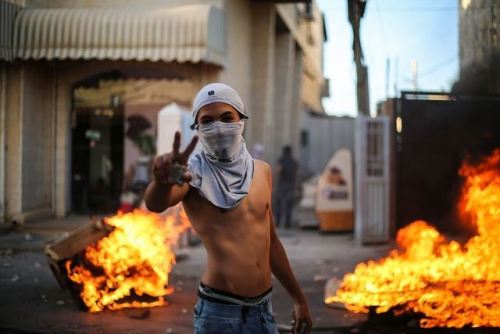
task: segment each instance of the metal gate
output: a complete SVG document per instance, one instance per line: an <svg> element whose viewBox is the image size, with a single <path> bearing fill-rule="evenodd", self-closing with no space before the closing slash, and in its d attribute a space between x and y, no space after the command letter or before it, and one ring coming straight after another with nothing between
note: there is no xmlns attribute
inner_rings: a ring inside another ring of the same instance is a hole
<svg viewBox="0 0 500 334"><path fill-rule="evenodd" d="M390 182L390 126L390 120L384 116L373 118L359 115L356 120L355 131L355 237L357 244L388 242L390 238Z"/></svg>

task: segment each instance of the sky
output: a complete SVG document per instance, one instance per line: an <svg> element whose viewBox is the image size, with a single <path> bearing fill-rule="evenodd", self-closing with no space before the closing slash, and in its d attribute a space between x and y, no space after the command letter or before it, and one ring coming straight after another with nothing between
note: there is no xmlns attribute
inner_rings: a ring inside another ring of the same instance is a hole
<svg viewBox="0 0 500 334"><path fill-rule="evenodd" d="M458 77L459 66L458 47L458 0L368 0L364 16L361 23L361 41L369 75L370 105L372 116L376 111L376 103L390 97L398 96L401 90L413 90L414 84L412 72L412 60L417 62L417 89L425 91L449 91L454 82ZM357 112L356 93L356 74L352 48L352 30L348 20L347 7L347 0L317 0L319 6L325 16L328 39L324 46L324 76L330 79L330 97L322 99L326 114L355 116ZM387 59L389 59L389 75L387 79Z"/></svg>

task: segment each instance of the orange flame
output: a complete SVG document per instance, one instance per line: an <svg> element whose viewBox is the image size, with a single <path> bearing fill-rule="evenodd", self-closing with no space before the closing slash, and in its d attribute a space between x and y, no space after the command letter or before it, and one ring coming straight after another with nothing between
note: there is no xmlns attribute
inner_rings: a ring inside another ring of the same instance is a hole
<svg viewBox="0 0 500 334"><path fill-rule="evenodd" d="M115 216L105 219L105 223L113 227L113 231L94 245L90 245L85 249L84 258L81 264L75 264L73 260L69 260L65 263L69 278L82 287L80 296L90 312L97 312L106 309L112 310L130 307L148 307L166 305L165 297L173 292L173 287L168 286L168 276L175 262L175 255L171 247L176 244L179 234L191 225L180 206L175 210L178 219L173 215L161 216L157 214L138 209L126 214L120 212Z"/></svg>
<svg viewBox="0 0 500 334"><path fill-rule="evenodd" d="M446 242L445 238L434 228L423 221L416 221L398 231L396 241L402 250L394 250L384 259L358 264L353 273L346 274L335 296L326 296L325 303L341 302L350 310L356 312L366 312L373 307L378 314L394 309L396 313L413 312L424 314L420 322L420 327L453 327L460 328L466 326L500 327L500 148L477 165L464 163L460 170L460 175L465 178L459 208L463 216L468 218L476 227L478 234L462 245L454 241Z"/></svg>

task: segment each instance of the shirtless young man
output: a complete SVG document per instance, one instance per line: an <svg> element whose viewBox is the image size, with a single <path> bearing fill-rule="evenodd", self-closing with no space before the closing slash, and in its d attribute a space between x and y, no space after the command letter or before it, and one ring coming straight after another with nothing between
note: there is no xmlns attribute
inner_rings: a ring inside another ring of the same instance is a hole
<svg viewBox="0 0 500 334"><path fill-rule="evenodd" d="M294 301L294 333L309 333L312 325L310 313L306 299L293 274L284 249L276 233L271 210L272 175L270 166L266 163L252 158L248 152L242 134L247 113L239 96L234 89L224 84L214 83L206 86L199 91L193 103L193 117L198 136L193 138L184 152L180 152L180 132L175 134L172 152L156 157L153 167L154 178L146 190L145 199L147 207L152 211L161 212L181 201L193 227L201 239L207 251L208 258L198 291L198 300L195 307L194 324L194 333L278 333L271 308L272 273L278 279ZM203 148L190 157L199 138Z"/></svg>

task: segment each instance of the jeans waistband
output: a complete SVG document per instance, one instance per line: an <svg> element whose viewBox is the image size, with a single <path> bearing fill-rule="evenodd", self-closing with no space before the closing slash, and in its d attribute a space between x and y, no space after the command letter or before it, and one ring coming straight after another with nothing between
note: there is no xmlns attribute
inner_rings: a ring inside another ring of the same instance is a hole
<svg viewBox="0 0 500 334"><path fill-rule="evenodd" d="M257 306L271 299L272 292L272 287L270 288L260 295L255 297L249 297L243 296L209 287L201 282L198 288L198 296L203 299L224 304L229 304L247 306Z"/></svg>

